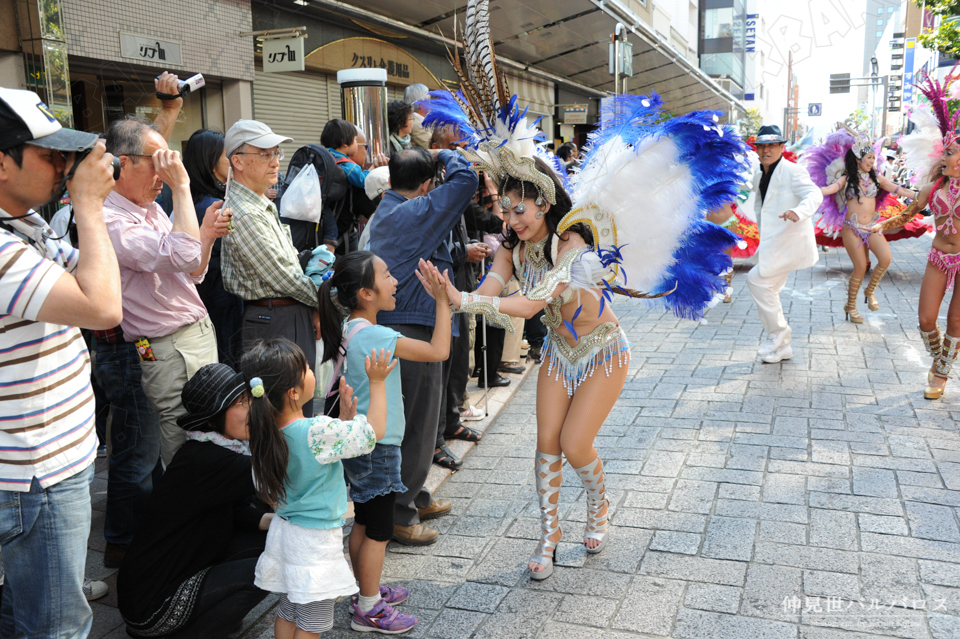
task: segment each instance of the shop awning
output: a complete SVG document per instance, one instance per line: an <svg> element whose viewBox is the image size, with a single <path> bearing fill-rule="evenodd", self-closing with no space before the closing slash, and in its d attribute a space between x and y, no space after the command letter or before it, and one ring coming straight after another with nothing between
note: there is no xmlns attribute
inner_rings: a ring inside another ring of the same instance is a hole
<svg viewBox="0 0 960 639"><path fill-rule="evenodd" d="M658 92L664 99L665 108L675 115L706 108L729 111L733 108L745 111L744 104L722 88L649 26L638 19L618 0L491 0L491 27L498 55L505 59L505 66L516 66L579 92L595 96L613 91L613 78L608 73L608 44L617 21L623 22L631 32L629 38L633 45L633 76L626 82L630 93ZM373 3L368 0L313 0L319 5L331 8L335 5L347 10L352 7L378 14L388 20L391 26L405 26L440 37L451 38L462 26L466 0L393 0Z"/></svg>

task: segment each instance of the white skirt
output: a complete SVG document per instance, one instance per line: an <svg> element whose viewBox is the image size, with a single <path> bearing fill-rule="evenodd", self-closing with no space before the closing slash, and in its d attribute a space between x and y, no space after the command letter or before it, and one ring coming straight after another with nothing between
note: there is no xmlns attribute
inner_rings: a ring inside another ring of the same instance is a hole
<svg viewBox="0 0 960 639"><path fill-rule="evenodd" d="M356 581L343 553L342 528L322 529L310 529L293 524L275 515L269 528L265 549L258 561L255 572L255 585L263 590L286 594L290 602L297 604L305 604L355 594L359 591Z"/></svg>

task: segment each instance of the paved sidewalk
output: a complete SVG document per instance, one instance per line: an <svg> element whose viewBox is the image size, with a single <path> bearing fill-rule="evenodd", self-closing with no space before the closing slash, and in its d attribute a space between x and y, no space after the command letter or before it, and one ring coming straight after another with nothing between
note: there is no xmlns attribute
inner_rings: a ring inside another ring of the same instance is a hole
<svg viewBox="0 0 960 639"><path fill-rule="evenodd" d="M409 586L412 598L402 607L421 619L410 636L437 638L578 638L675 637L689 639L862 639L867 637L960 638L960 439L953 417L960 413L960 384L953 378L942 401L930 402L921 397L928 362L916 329L916 303L930 238L893 243L894 263L877 293L882 310L871 313L859 302L867 323L855 325L842 321L850 264L843 250L831 249L816 267L792 275L782 297L793 332L794 360L775 365L760 364L755 355L762 332L740 268L734 280L734 302L711 309L704 324L682 321L631 302L618 302L615 308L632 342L631 376L595 444L606 463L612 507L612 529L604 552L587 557L580 543L586 507L580 483L566 468L561 495L563 536L556 573L545 582L531 582L524 570L539 530L533 484L535 433L535 375L530 375L464 462L464 469L448 478L436 494L454 501L454 514L435 521L443 533L440 543L419 550L390 544L384 580ZM333 638L351 637L345 602L340 602ZM272 638L272 615L266 614L244 637Z"/></svg>

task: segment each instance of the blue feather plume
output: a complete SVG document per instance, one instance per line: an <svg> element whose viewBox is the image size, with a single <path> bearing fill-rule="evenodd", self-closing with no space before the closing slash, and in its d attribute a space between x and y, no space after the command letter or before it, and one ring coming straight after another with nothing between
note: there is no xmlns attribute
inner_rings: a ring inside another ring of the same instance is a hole
<svg viewBox="0 0 960 639"><path fill-rule="evenodd" d="M725 252L734 246L739 238L731 232L717 225L701 220L696 220L673 253L674 262L652 293L662 293L677 287L674 292L657 300L678 317L694 320L701 319L715 296L725 291L726 283L719 275L732 267L732 260Z"/></svg>
<svg viewBox="0 0 960 639"><path fill-rule="evenodd" d="M470 120L457 101L452 92L443 90L429 92L430 99L421 101L416 104L428 110L423 122L423 127L428 128L451 126L456 128L460 133L463 139L471 149L476 149L479 142L479 135ZM462 93L458 92L463 100Z"/></svg>

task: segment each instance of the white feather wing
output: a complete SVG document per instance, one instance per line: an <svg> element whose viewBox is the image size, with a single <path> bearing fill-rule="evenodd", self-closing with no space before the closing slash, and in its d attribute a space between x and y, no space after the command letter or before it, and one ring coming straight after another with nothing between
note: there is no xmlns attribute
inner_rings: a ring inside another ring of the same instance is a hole
<svg viewBox="0 0 960 639"><path fill-rule="evenodd" d="M910 118L918 128L912 134L902 137L901 144L907 165L910 169L916 171L921 185L925 183L938 162L940 161L942 152L942 141L937 120L927 106L922 105L913 109Z"/></svg>
<svg viewBox="0 0 960 639"><path fill-rule="evenodd" d="M617 243L624 247L622 269L626 274L629 288L649 292L661 281L663 274L673 262L673 252L681 240L683 232L697 214L692 195L692 177L687 167L677 162L677 147L669 137L659 139L647 138L635 149L623 144L618 137L608 141L597 155L597 160L584 167L578 178L581 189L577 196L576 207L595 206L613 216L617 227Z"/></svg>

